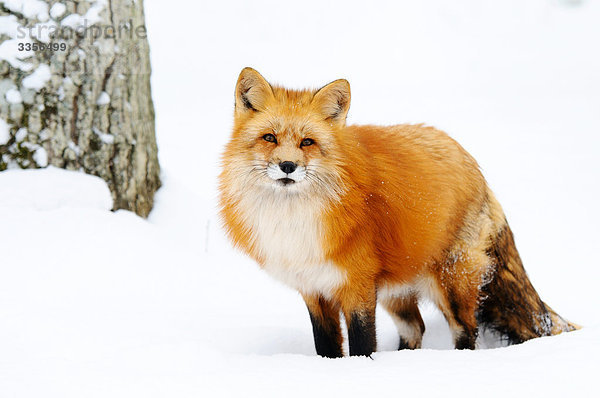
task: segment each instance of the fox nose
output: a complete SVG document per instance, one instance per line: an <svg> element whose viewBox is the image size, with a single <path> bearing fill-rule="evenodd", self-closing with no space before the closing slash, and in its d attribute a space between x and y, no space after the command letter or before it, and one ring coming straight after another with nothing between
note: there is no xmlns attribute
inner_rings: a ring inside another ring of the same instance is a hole
<svg viewBox="0 0 600 398"><path fill-rule="evenodd" d="M279 164L280 169L285 173L288 174L294 172L297 166L296 164L290 161L284 161Z"/></svg>

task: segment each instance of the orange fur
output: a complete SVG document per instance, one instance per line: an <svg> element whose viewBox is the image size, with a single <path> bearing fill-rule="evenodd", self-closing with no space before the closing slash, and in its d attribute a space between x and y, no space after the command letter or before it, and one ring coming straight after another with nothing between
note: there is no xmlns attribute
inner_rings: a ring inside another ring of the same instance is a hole
<svg viewBox="0 0 600 398"><path fill-rule="evenodd" d="M221 214L231 241L270 272L300 290L316 319L331 308L318 308L317 303L331 302L349 319L355 314L373 311L377 298L386 302L389 310L406 316L406 325L421 337L424 327L415 303L416 297L426 295L438 305L448 320L458 342L467 333L465 347L472 348L478 324L476 318L481 302L481 290L501 264L490 252L496 238L507 226L502 210L485 181L475 160L456 142L443 132L424 125L368 126L346 126L345 121L350 102L350 89L346 80L337 80L318 90L290 90L272 86L254 70L247 68L241 72L236 89L236 108L232 136L223 156L223 170L220 176ZM306 170L306 177L284 187L268 175L268 169L288 160ZM420 337L408 337L407 347L420 347ZM302 139L314 139L314 145L302 146ZM277 142L268 142L264 137L272 133Z"/></svg>

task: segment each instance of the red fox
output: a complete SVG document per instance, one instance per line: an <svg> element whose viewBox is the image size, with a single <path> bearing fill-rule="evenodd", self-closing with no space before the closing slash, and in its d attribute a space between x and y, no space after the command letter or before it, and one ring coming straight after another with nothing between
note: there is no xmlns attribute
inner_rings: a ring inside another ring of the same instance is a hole
<svg viewBox="0 0 600 398"><path fill-rule="evenodd" d="M425 328L418 306L419 299L426 296L437 305L449 323L456 349L475 349L479 326L501 333L511 343L520 343L536 337L556 334L579 328L562 318L541 300L527 277L502 209L486 182L475 160L455 141L443 132L425 125L365 126L346 126L346 118L350 104L350 85L344 78L334 81L317 90L290 90L269 84L254 68L244 68L239 76L235 90L234 124L231 138L223 154L220 181L220 213L226 230L234 245L252 257L269 274L299 291L306 303L312 324L316 353L325 357L343 357L340 312L344 315L348 333L350 355L369 355L376 350L375 315L377 301L389 312L397 327L400 338L399 349L420 349Z"/></svg>

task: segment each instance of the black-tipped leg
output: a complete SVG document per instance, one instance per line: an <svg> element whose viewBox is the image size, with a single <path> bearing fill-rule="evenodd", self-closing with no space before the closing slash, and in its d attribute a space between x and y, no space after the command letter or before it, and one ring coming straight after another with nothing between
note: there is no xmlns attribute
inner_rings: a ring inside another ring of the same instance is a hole
<svg viewBox="0 0 600 398"><path fill-rule="evenodd" d="M342 344L342 338L340 326L339 309L330 302L320 296L318 297L304 297L309 313L312 325L314 341L317 354L324 357L333 358L343 357Z"/></svg>
<svg viewBox="0 0 600 398"><path fill-rule="evenodd" d="M444 314L449 324L454 336L455 349L467 349L474 350L476 347L476 341L478 334L478 327L475 315L475 311L468 305L459 305L457 301L452 296L450 299L450 311L448 314Z"/></svg>
<svg viewBox="0 0 600 398"><path fill-rule="evenodd" d="M422 339L425 329L425 325L422 319L418 306L418 299L416 295L407 295L409 296L392 297L384 298L381 302L384 308L388 311L398 330L399 336L399 350L421 348Z"/></svg>
<svg viewBox="0 0 600 398"><path fill-rule="evenodd" d="M374 307L373 309L356 311L351 313L347 320L350 356L370 356L376 349L375 309Z"/></svg>
<svg viewBox="0 0 600 398"><path fill-rule="evenodd" d="M407 349L411 350L416 348L412 346L404 339L404 338L400 336L398 350L403 350Z"/></svg>
<svg viewBox="0 0 600 398"><path fill-rule="evenodd" d="M465 331L459 333L455 338L455 348L460 350L467 349L473 350L476 348L477 328L473 330Z"/></svg>

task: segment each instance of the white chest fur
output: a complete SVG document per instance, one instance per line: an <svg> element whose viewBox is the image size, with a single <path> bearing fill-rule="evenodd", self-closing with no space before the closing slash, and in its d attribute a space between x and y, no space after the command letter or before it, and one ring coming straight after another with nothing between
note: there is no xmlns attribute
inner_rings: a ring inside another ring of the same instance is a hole
<svg viewBox="0 0 600 398"><path fill-rule="evenodd" d="M319 217L320 205L318 201L276 193L271 195L263 195L249 195L243 199L241 204L247 224L251 232L254 243L259 252L259 256L264 259L264 269L273 277L305 294L321 294L329 298L335 289L342 285L346 279L345 272L330 262L326 261L323 254L323 231Z"/></svg>
<svg viewBox="0 0 600 398"><path fill-rule="evenodd" d="M266 264L264 268L272 277L297 290L301 293L308 295L319 294L327 298L331 298L336 289L342 285L346 279L345 273L329 261L321 264L305 265L296 264L288 265Z"/></svg>

